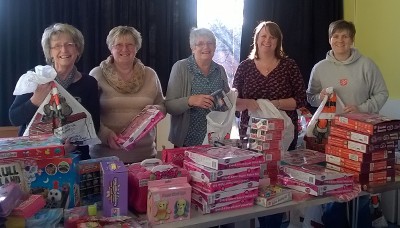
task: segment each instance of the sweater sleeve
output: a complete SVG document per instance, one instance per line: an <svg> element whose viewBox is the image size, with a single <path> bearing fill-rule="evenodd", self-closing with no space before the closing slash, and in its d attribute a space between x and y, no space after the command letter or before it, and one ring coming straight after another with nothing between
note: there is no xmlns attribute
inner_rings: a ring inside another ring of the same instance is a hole
<svg viewBox="0 0 400 228"><path fill-rule="evenodd" d="M16 96L14 101L10 107L9 110L9 118L12 125L17 126L26 126L31 120L36 112L38 108L38 107L33 104L32 103L30 99L32 97L33 93L27 93L29 94L25 94Z"/></svg>
<svg viewBox="0 0 400 228"><path fill-rule="evenodd" d="M370 69L366 71L366 77L365 79L369 88L369 98L363 103L358 106L359 111L362 112L378 113L388 99L389 93L382 75L377 65L370 59L368 65Z"/></svg>
<svg viewBox="0 0 400 228"><path fill-rule="evenodd" d="M318 68L318 64L314 66L311 72L310 78L309 80L308 87L306 92L307 96L307 100L311 106L316 107L318 107L319 106L321 102L319 98L320 93L322 89L322 87L320 79L320 75L319 75L317 70Z"/></svg>
<svg viewBox="0 0 400 228"><path fill-rule="evenodd" d="M184 84L189 80L184 76L188 77L187 72L185 72L185 67L186 61L179 61L174 64L171 71L166 94L166 99L165 104L167 112L172 115L179 115L183 113L189 109L188 102L189 96L183 96L184 92L189 85Z"/></svg>

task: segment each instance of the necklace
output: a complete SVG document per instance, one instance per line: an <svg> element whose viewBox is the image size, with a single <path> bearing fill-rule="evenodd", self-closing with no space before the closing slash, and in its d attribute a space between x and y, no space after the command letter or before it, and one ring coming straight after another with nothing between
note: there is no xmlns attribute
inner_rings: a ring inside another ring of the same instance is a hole
<svg viewBox="0 0 400 228"><path fill-rule="evenodd" d="M268 64L263 64L261 60L259 62L259 67L261 72L266 72L264 73L268 75L271 71L275 69L279 60L275 59L272 63Z"/></svg>

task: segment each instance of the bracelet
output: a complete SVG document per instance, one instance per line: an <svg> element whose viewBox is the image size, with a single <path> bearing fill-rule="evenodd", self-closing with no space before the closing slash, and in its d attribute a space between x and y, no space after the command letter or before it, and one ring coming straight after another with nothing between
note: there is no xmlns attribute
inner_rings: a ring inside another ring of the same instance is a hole
<svg viewBox="0 0 400 228"><path fill-rule="evenodd" d="M278 102L276 107L279 111L280 107L280 99L278 99L277 102Z"/></svg>

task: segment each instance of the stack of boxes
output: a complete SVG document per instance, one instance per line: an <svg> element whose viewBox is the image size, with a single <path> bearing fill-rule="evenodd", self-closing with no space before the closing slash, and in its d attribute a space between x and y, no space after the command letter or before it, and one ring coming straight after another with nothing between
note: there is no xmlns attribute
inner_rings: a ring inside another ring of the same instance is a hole
<svg viewBox="0 0 400 228"><path fill-rule="evenodd" d="M334 126L332 126L326 149L326 159L328 168L343 172L353 173L356 181L360 183L363 189L366 189L369 185L373 184L391 182L395 180L395 151L397 147L400 134L400 120L393 120L377 114L359 113L349 113L337 115L334 120Z"/></svg>
<svg viewBox="0 0 400 228"><path fill-rule="evenodd" d="M188 170L192 178L191 184L192 186L192 204L194 204L196 209L200 210L203 214L236 209L247 207L254 205L254 200L258 193L260 169L260 165L265 162L262 154L234 147L227 146L223 147L197 148L188 148L185 152L184 168Z"/></svg>
<svg viewBox="0 0 400 228"><path fill-rule="evenodd" d="M266 164L266 168L263 174L265 177L269 177L272 183L276 182L278 173L278 163L281 159L282 147L282 134L284 127L284 120L277 118L265 118L251 117L249 127L249 149L257 152L262 154L265 158Z"/></svg>

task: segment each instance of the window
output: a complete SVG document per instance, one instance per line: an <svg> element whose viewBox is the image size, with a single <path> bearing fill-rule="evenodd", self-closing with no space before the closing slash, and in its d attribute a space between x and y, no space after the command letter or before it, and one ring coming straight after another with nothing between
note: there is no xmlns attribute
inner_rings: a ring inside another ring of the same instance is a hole
<svg viewBox="0 0 400 228"><path fill-rule="evenodd" d="M243 18L243 0L202 0L197 2L197 27L207 28L213 31L216 37L217 42L216 51L213 60L218 63L224 66L228 76L230 86L232 85L234 74L239 64L240 58L240 46Z"/></svg>

